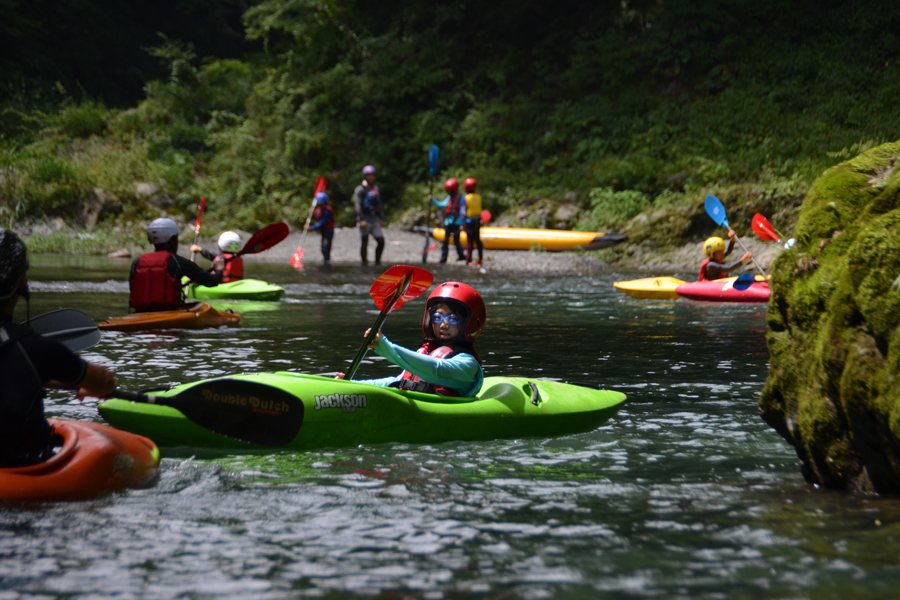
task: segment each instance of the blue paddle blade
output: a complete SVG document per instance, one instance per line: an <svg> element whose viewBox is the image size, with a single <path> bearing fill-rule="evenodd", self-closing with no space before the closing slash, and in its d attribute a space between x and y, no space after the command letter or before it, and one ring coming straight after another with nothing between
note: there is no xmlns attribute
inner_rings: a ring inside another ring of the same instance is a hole
<svg viewBox="0 0 900 600"><path fill-rule="evenodd" d="M435 145L431 145L429 152L429 167L431 175L435 175L437 171L438 162L439 154L439 148Z"/></svg>
<svg viewBox="0 0 900 600"><path fill-rule="evenodd" d="M751 274L743 274L738 277L733 284L733 288L741 291L745 290L751 286L755 281L755 275Z"/></svg>
<svg viewBox="0 0 900 600"><path fill-rule="evenodd" d="M724 227L728 227L728 222L724 207L718 198L712 195L708 195L705 201L705 209L708 214L716 224Z"/></svg>

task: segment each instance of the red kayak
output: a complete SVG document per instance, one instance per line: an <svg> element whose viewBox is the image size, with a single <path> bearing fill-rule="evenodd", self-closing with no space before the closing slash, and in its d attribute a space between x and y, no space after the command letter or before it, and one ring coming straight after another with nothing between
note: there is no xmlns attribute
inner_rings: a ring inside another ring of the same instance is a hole
<svg viewBox="0 0 900 600"><path fill-rule="evenodd" d="M744 289L736 289L734 285L736 278L687 283L676 287L675 291L679 296L698 301L719 302L754 303L768 303L770 296L770 289L767 281L755 281Z"/></svg>
<svg viewBox="0 0 900 600"><path fill-rule="evenodd" d="M90 422L49 419L55 434L62 438L62 447L47 461L26 467L0 468L0 500L53 502L91 499L102 493L148 485L157 473L160 459L159 450L152 441L144 437Z"/></svg>

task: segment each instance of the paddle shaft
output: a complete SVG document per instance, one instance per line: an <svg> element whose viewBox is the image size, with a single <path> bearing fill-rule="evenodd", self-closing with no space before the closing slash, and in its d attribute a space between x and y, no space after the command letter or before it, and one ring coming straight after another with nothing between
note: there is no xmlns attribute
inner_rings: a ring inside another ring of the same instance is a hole
<svg viewBox="0 0 900 600"><path fill-rule="evenodd" d="M198 206L198 214L195 229L195 235L193 244L196 245L198 241L201 227L201 219L202 215L205 210L207 200L206 197L202 197L199 205ZM191 256L191 261L194 262L195 252L192 251Z"/></svg>
<svg viewBox="0 0 900 600"><path fill-rule="evenodd" d="M430 250L429 245L430 234L433 211L433 209L430 199L429 201L424 238L424 244L422 258L422 262L423 264L427 263L427 257ZM429 182L429 193L433 198L433 186L434 180L432 177Z"/></svg>
<svg viewBox="0 0 900 600"><path fill-rule="evenodd" d="M358 369L368 350L368 346L380 331L382 326L390 311L383 309L358 352L345 377L348 381L352 379ZM386 305L385 309L389 308Z"/></svg>
<svg viewBox="0 0 900 600"><path fill-rule="evenodd" d="M768 278L768 277L764 271L761 267L756 261L751 254L750 258L753 264L759 272L763 277ZM735 238L745 253L749 251L747 249L735 232Z"/></svg>

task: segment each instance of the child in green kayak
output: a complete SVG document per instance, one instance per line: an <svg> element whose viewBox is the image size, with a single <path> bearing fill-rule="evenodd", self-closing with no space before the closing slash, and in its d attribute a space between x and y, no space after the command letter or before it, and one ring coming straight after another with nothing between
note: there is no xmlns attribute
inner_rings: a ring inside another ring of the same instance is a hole
<svg viewBox="0 0 900 600"><path fill-rule="evenodd" d="M416 352L394 344L379 331L370 346L378 354L403 368L403 372L397 376L359 381L370 384L448 396L473 397L480 391L484 377L482 366L474 346L474 341L483 330L486 320L486 309L484 301L478 292L466 284L458 282L446 282L436 287L427 300L423 323L424 343ZM338 373L336 379L344 379L344 373Z"/></svg>

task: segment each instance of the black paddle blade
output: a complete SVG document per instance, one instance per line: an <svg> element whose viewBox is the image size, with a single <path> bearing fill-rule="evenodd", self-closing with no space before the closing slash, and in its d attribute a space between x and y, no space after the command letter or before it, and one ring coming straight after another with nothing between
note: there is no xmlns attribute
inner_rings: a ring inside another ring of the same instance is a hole
<svg viewBox="0 0 900 600"><path fill-rule="evenodd" d="M283 446L291 442L299 432L304 418L304 406L301 400L279 388L255 382L232 379L220 379L199 383L173 397L162 397L151 394L147 396L148 402L169 406L178 410L195 423L216 433L242 441L263 446Z"/></svg>
<svg viewBox="0 0 900 600"><path fill-rule="evenodd" d="M34 332L46 338L53 339L60 342L73 352L77 352L92 347L100 341L101 335L93 319L81 311L73 309L62 309L32 318L28 324Z"/></svg>

